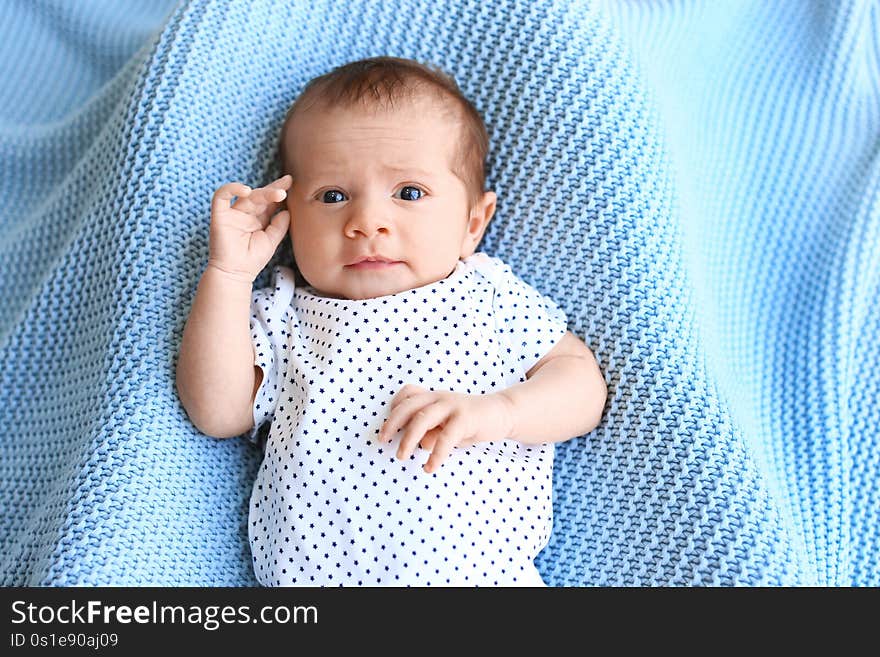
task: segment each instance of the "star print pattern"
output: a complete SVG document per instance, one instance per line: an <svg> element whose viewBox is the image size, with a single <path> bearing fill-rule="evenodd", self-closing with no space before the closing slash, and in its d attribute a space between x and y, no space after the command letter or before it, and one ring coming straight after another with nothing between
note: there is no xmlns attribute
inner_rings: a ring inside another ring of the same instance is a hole
<svg viewBox="0 0 880 657"><path fill-rule="evenodd" d="M264 374L253 405L254 426L247 435L266 450L250 499L249 536L256 578L265 586L478 586L543 585L532 560L548 542L552 528L552 443L528 447L511 439L456 449L435 474L421 470L430 453L420 448L405 462L394 457L401 431L389 445L376 441L392 398L404 384L414 383L428 389L486 395L527 379L525 374L566 333L566 317L554 302L517 277L502 260L478 253L458 263L449 277L421 287L374 299L350 300L320 296L309 286L295 287L292 269L276 265L274 286L253 291L250 324L256 363Z"/></svg>

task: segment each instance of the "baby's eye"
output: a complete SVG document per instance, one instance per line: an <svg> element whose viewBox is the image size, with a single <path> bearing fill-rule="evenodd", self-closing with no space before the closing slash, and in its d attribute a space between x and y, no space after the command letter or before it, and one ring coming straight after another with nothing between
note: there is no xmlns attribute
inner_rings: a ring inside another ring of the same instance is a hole
<svg viewBox="0 0 880 657"><path fill-rule="evenodd" d="M416 201L424 195L424 191L417 187L408 185L401 188L401 198L405 200Z"/></svg>
<svg viewBox="0 0 880 657"><path fill-rule="evenodd" d="M340 202L344 200L344 194L338 190L328 190L323 193L322 200L325 203L335 203Z"/></svg>

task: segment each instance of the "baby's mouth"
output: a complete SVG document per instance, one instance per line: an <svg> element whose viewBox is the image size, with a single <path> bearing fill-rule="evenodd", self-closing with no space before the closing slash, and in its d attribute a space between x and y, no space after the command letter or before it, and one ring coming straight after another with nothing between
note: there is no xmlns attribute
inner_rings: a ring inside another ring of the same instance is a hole
<svg viewBox="0 0 880 657"><path fill-rule="evenodd" d="M403 264L401 261L390 261L368 260L364 260L353 264L346 265L346 268L354 270L383 270L390 269L398 265Z"/></svg>
<svg viewBox="0 0 880 657"><path fill-rule="evenodd" d="M400 261L377 254L378 255L361 256L344 267L357 270L379 270L388 269L403 263Z"/></svg>

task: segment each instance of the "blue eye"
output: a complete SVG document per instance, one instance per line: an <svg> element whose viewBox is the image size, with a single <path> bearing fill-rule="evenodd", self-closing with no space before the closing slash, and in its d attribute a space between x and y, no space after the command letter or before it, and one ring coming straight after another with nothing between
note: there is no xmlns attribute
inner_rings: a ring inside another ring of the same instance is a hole
<svg viewBox="0 0 880 657"><path fill-rule="evenodd" d="M412 186L404 186L401 190L401 199L406 200L415 201L422 197L424 193L420 188Z"/></svg>
<svg viewBox="0 0 880 657"><path fill-rule="evenodd" d="M335 203L340 202L344 200L344 196L341 191L335 190L328 190L323 193L322 201L325 203Z"/></svg>

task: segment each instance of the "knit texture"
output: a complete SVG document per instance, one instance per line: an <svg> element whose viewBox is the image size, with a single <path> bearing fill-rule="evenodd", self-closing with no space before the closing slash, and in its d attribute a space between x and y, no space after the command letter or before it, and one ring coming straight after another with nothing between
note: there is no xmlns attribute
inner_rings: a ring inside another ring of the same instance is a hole
<svg viewBox="0 0 880 657"><path fill-rule="evenodd" d="M244 439L211 440L192 427L174 389L175 363L184 323L208 254L209 198L223 181L264 184L277 175L275 148L285 110L309 79L349 60L384 54L436 63L454 75L486 119L491 143L488 184L499 194L498 210L480 248L499 257L566 311L570 328L594 350L610 393L600 428L556 447L553 535L536 564L549 585L880 585L880 349L880 159L880 10L873 2L614 2L414 0L292 3L271 0L0 3L0 61L0 334L0 583L7 585L254 585L246 527L249 493L262 455ZM254 285L266 287L274 265L292 261L287 239Z"/></svg>

